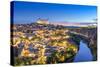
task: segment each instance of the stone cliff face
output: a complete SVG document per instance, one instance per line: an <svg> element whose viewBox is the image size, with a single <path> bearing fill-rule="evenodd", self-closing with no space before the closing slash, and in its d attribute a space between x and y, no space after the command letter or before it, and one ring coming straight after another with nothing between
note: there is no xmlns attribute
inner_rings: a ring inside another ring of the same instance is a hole
<svg viewBox="0 0 100 67"><path fill-rule="evenodd" d="M77 28L75 29L70 29L70 31L71 31L83 34L84 35L88 36L89 37L85 38L86 42L87 40L88 46L90 49L93 55L93 59L94 61L97 60L97 28ZM83 37L83 36L82 35L82 37Z"/></svg>

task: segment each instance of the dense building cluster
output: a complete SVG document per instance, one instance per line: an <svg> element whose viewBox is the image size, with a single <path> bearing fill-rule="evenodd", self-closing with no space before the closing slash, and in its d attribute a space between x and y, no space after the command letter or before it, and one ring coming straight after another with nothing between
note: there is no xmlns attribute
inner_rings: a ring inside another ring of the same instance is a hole
<svg viewBox="0 0 100 67"><path fill-rule="evenodd" d="M13 29L12 35L13 37L11 41L11 45L13 48L15 60L16 60L15 65L19 65L32 64L42 64L53 63L62 62L66 61L66 59L70 58L76 54L78 50L76 45L72 42L67 41L70 40L70 36L66 33L68 33L68 30L62 26L56 25L56 26L48 24L42 24L34 23L32 24L17 24L13 26L12 31ZM57 56L62 57L62 60L61 58L55 59L56 58L59 57ZM26 61L28 62L23 62L25 61L25 57L27 59ZM54 56L54 54L58 54L58 56L55 55L55 58ZM21 59L24 59L24 61L21 62ZM63 53L66 55L61 54L59 53ZM30 58L32 59L28 61L29 58ZM51 61L49 60L52 59ZM54 53L55 52L57 53Z"/></svg>

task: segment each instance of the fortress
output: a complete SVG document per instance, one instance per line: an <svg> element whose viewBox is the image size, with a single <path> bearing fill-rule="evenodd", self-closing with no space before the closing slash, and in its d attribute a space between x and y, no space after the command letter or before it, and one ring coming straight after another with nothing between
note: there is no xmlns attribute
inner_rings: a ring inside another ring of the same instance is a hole
<svg viewBox="0 0 100 67"><path fill-rule="evenodd" d="M40 17L37 21L37 23L42 24L49 24L49 23L48 19L40 19Z"/></svg>

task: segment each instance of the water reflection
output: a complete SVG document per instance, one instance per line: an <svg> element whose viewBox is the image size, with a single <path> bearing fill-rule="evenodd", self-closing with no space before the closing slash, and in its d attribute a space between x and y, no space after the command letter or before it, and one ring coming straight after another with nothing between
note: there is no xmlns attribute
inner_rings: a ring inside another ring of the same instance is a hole
<svg viewBox="0 0 100 67"><path fill-rule="evenodd" d="M80 47L79 51L76 55L74 61L75 62L86 61L90 61L94 58L93 57L90 50L87 45L88 44L84 43L81 39L80 44L79 48Z"/></svg>

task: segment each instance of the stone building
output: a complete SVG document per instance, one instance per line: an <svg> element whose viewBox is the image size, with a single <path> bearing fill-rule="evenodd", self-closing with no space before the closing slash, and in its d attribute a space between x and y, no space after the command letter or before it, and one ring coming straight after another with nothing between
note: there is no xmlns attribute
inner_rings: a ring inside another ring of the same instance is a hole
<svg viewBox="0 0 100 67"><path fill-rule="evenodd" d="M40 17L37 21L37 23L42 24L48 24L50 22L46 19L40 19Z"/></svg>

